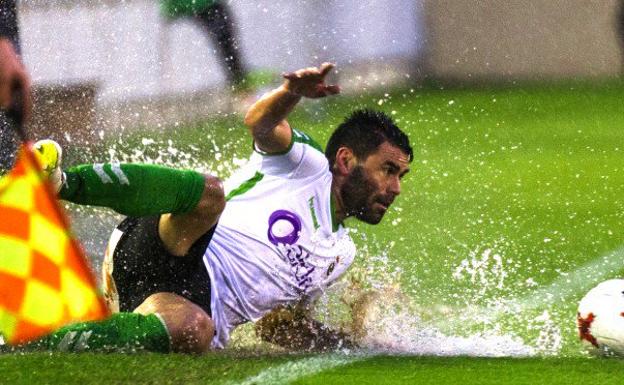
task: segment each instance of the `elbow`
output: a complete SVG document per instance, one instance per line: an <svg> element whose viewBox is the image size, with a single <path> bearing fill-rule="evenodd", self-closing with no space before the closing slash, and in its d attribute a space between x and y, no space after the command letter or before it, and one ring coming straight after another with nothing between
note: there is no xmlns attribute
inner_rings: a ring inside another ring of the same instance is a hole
<svg viewBox="0 0 624 385"><path fill-rule="evenodd" d="M257 120L251 110L249 110L245 115L244 119L243 121L245 125L251 129L253 129L257 124Z"/></svg>
<svg viewBox="0 0 624 385"><path fill-rule="evenodd" d="M259 118L254 113L250 111L245 116L244 121L245 127L246 125L249 130L255 141L263 136L263 132L267 132L263 128L263 126Z"/></svg>
<svg viewBox="0 0 624 385"><path fill-rule="evenodd" d="M248 109L244 117L243 122L252 132L258 129L265 124L262 122L266 120L266 111L258 106L258 102L256 102Z"/></svg>

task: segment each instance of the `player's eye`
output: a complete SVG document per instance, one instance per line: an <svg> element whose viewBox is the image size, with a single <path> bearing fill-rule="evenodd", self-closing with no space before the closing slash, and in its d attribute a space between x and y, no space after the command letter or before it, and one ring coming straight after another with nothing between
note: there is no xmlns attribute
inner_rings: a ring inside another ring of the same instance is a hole
<svg viewBox="0 0 624 385"><path fill-rule="evenodd" d="M385 174L391 176L398 175L400 171L400 169L394 165L390 164L386 164L388 165L384 165L383 169Z"/></svg>

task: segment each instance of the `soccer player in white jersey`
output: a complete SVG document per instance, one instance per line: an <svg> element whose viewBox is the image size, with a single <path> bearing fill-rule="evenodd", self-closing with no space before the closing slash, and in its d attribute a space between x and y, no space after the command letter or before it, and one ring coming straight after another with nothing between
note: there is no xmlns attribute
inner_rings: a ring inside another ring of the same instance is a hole
<svg viewBox="0 0 624 385"><path fill-rule="evenodd" d="M370 110L355 111L332 134L324 153L308 136L292 128L285 119L302 98L320 98L339 93L339 87L325 84L325 78L334 66L326 62L319 67L306 68L285 75L284 83L251 106L245 118L253 139L254 151L249 162L222 185L218 178L189 171L174 170L151 165L119 164L82 165L50 174L59 187L59 198L78 203L105 206L128 216L111 235L103 270L105 293L111 307L119 312L108 320L70 325L39 341L37 347L78 351L136 348L165 352L201 352L226 346L232 329L245 322L256 322L258 334L266 341L299 350L324 350L355 346L349 335L329 328L309 316L311 303L345 272L355 257L355 247L343 225L345 219L351 216L370 224L378 224L401 190L401 179L408 171L413 155L407 136L383 113ZM49 154L60 150L57 146L44 143L34 146L47 159L57 159Z"/></svg>

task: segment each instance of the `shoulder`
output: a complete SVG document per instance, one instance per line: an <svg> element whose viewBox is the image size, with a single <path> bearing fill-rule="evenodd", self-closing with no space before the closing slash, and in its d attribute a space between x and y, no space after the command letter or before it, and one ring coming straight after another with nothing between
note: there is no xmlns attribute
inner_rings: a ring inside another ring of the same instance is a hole
<svg viewBox="0 0 624 385"><path fill-rule="evenodd" d="M307 145L320 152L320 153L324 153L322 146L308 135L304 132L293 128L292 133L293 133L292 137L293 143L300 143L304 145Z"/></svg>
<svg viewBox="0 0 624 385"><path fill-rule="evenodd" d="M264 156L275 156L286 155L291 152L292 152L294 147L298 145L301 146L308 146L321 153L322 155L324 152L322 146L309 135L303 131L297 129L291 128L292 135L290 144L286 150L281 152L275 153L268 153L259 149L255 142L253 146L254 152Z"/></svg>
<svg viewBox="0 0 624 385"><path fill-rule="evenodd" d="M274 154L268 154L263 152L254 145L254 154L252 159L259 167L263 173L282 176L290 178L303 178L317 175L328 170L328 162L324 154L322 146L309 135L300 130L292 129L291 143L286 151Z"/></svg>

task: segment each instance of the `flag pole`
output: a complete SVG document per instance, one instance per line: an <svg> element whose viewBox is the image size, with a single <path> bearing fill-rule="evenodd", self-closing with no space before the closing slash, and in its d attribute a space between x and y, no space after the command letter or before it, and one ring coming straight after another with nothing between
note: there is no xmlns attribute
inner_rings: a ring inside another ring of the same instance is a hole
<svg viewBox="0 0 624 385"><path fill-rule="evenodd" d="M21 153L28 158L29 162L41 169L41 166L39 161L28 144L30 142L30 138L25 128L24 112L23 105L24 96L21 89L17 89L14 95L15 95L10 107L5 111L5 115L10 125L12 125L20 139L21 145L18 154ZM70 223L65 213L57 203L53 207L61 222L66 228L70 228ZM49 181L38 171L37 175L39 179L43 184L45 189L50 197L55 197L56 193L51 186Z"/></svg>
<svg viewBox="0 0 624 385"><path fill-rule="evenodd" d="M52 245L46 245L35 253L21 253L22 247L12 246L2 250L5 261L27 257L35 267L35 254L40 254L38 258L46 258L52 264L58 266L56 270L50 269L46 263L33 272L45 272L40 278L32 273L24 277L16 276L8 271L9 279L15 279L26 285L32 282L50 283L44 277L48 271L57 282L54 286L53 293L41 298L55 298L56 310L61 309L56 316L49 319L35 320L36 313L22 307L6 307L5 295L12 295L14 300L23 304L40 295L26 290L21 293L0 293L0 313L8 312L9 317L0 317L0 328L5 335L5 342L11 345L22 344L40 337L64 325L81 320L92 320L106 318L110 313L101 291L97 290L97 281L81 245L71 232L69 220L57 199L50 182L42 172L40 163L35 152L31 147L29 137L25 129L25 115L20 103L22 94L15 96L12 106L3 113L7 124L21 139L20 150L13 168L2 180L0 195L0 214L8 213L5 218L9 225L25 222L24 216L30 218L37 215L47 218L47 225L35 230L31 226L26 233L15 236L9 231L8 235L29 250L36 250L30 240L39 237L53 236ZM60 261L50 257L58 252L59 247L64 258ZM16 206L16 202L24 202L29 202L28 207L22 209ZM14 193L4 194L7 190ZM71 283L76 280L81 284ZM71 274L68 278L64 278L67 274ZM3 291L8 288L4 284Z"/></svg>
<svg viewBox="0 0 624 385"><path fill-rule="evenodd" d="M17 90L13 101L10 108L5 111L5 115L9 123L15 130L20 138L21 144L18 154L22 154L30 163L36 165L39 171L41 168L40 162L35 155L29 145L30 138L25 127L23 104L24 97L21 90ZM71 225L68 217L65 212L58 203L51 206L58 219L65 229L71 229ZM37 172L36 175L42 183L47 194L51 199L56 200L56 193L53 189L48 179L42 176L41 172ZM89 271L88 277L91 284L95 287L97 283L94 277L94 273L90 265L81 257L81 263L84 268ZM82 245L72 237L73 247L78 248L81 255L85 255Z"/></svg>
<svg viewBox="0 0 624 385"><path fill-rule="evenodd" d="M17 133L19 137L22 144L26 143L30 140L27 132L25 128L24 113L24 106L23 104L24 96L21 89L17 89L14 93L14 98L12 102L10 107L5 112L6 117Z"/></svg>

